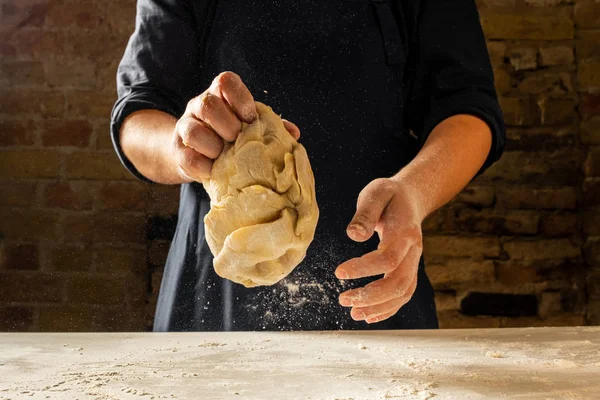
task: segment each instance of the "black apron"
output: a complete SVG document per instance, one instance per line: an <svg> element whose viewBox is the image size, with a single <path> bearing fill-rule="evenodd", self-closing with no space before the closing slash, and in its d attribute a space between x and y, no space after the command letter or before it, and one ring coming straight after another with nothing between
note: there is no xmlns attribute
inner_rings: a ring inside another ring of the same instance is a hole
<svg viewBox="0 0 600 400"><path fill-rule="evenodd" d="M371 325L351 320L348 308L341 307L337 300L340 293L351 288L362 286L376 278L344 281L343 285L333 274L337 266L348 259L360 256L377 248L376 237L362 244L351 241L344 232L355 211L357 195L373 179L392 176L414 156L403 122L403 96L406 91L405 76L406 52L402 20L390 2L361 0L254 1L231 0L217 2L208 10L201 41L203 60L199 93L205 90L216 75L227 70L238 73L257 100L271 106L275 111L298 125L314 172L320 217L315 236L304 260L286 279L270 287L247 288L216 276L212 264L212 256L205 240L203 218L209 210L209 198L199 183L182 185L178 224L168 257L160 292L154 326L155 331L392 329L437 328L434 293L420 261L417 290L412 299L393 317L383 322Z"/></svg>

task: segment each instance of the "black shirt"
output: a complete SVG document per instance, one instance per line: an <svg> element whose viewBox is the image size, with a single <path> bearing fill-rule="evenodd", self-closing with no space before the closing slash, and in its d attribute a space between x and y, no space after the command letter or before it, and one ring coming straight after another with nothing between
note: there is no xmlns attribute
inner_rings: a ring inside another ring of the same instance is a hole
<svg viewBox="0 0 600 400"><path fill-rule="evenodd" d="M125 166L140 179L146 180L123 154L117 137L124 117L140 109L158 109L180 118L188 101L205 90L218 73L228 70L238 73L256 98L298 125L313 168L321 216L314 239L303 262L285 279L272 287L247 288L217 277L212 266L212 256L204 238L203 219L209 209L209 200L200 183L182 184L178 223L165 268L154 325L155 331L240 330L292 330L436 328L437 324L433 291L420 261L417 290L410 302L389 320L371 325L351 320L348 309L337 304L339 292L373 281L369 279L340 282L332 274L339 263L376 249L377 239L360 244L347 239L345 228L353 216L359 191L373 179L391 176L411 160L434 127L445 118L462 112L483 118L493 132L493 147L481 172L499 158L504 142L504 126L494 87L493 75L474 0L387 1L383 0L138 0L136 25L118 70L118 100L113 108L111 130L117 152Z"/></svg>

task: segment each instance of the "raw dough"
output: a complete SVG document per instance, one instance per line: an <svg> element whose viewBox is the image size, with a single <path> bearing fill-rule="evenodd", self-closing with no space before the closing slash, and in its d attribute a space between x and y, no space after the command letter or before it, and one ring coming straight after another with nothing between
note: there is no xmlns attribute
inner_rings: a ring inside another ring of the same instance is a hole
<svg viewBox="0 0 600 400"><path fill-rule="evenodd" d="M269 106L256 102L258 117L252 124L242 123L242 130L235 143L226 143L222 153L213 165L210 179L204 182L204 187L211 199L211 209L204 219L207 242L214 257L213 266L218 275L249 287L275 284L289 274L305 257L306 251L314 236L319 214L315 196L314 178L305 148L287 132L280 117L274 113Z"/></svg>

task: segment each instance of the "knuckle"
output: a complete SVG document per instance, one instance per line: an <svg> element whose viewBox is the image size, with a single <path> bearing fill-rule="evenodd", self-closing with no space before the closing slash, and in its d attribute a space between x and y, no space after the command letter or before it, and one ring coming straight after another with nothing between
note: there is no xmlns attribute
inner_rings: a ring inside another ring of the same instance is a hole
<svg viewBox="0 0 600 400"><path fill-rule="evenodd" d="M208 92L206 92L201 95L200 99L201 109L203 112L207 112L215 109L217 105L217 100L218 102L217 96L214 95Z"/></svg>
<svg viewBox="0 0 600 400"><path fill-rule="evenodd" d="M366 214L360 214L356 216L356 220L355 221L362 225L367 227L375 225L377 221L370 215Z"/></svg>
<svg viewBox="0 0 600 400"><path fill-rule="evenodd" d="M193 129L192 124L188 121L183 121L180 123L178 123L178 133L182 140L184 145L187 145L190 141L192 134Z"/></svg>
<svg viewBox="0 0 600 400"><path fill-rule="evenodd" d="M221 73L215 78L215 83L219 86L221 87L226 86L233 84L237 81L239 80L239 76L233 72L229 71L225 71Z"/></svg>
<svg viewBox="0 0 600 400"><path fill-rule="evenodd" d="M390 271L396 268L397 264L396 266L397 261L394 255L390 252L385 252L381 253L381 257L380 259L381 265L386 271Z"/></svg>

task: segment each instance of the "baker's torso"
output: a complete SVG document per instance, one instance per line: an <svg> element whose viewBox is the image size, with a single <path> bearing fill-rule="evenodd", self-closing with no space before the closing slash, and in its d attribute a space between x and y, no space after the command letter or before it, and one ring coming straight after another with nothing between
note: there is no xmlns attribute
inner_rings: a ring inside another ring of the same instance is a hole
<svg viewBox="0 0 600 400"><path fill-rule="evenodd" d="M178 226L166 266L157 309L155 330L254 330L431 328L437 325L432 291L421 264L418 288L411 302L387 322L371 326L351 320L348 310L338 305L337 298L342 291L365 284L373 279L339 282L333 273L337 265L350 258L360 256L377 248L376 238L361 244L352 242L344 232L355 211L357 197L361 189L373 179L394 175L409 159L408 143L410 139L403 126L403 105L405 58L401 19L392 10L392 3L357 0L261 1L231 0L215 2L214 14L197 16L208 25L201 44L203 55L199 93L222 71L233 71L240 75L256 100L271 106L275 111L298 125L314 172L320 217L315 237L303 262L285 279L274 286L247 288L219 278L212 269L212 258L204 237L203 219L209 208L209 199L200 184L182 185Z"/></svg>

